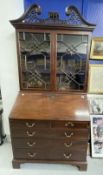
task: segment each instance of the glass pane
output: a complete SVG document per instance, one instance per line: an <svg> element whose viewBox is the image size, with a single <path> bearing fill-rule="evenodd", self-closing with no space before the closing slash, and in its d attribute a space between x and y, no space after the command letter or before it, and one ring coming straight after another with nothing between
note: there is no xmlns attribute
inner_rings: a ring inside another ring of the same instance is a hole
<svg viewBox="0 0 103 175"><path fill-rule="evenodd" d="M25 88L32 88L49 89L50 87L50 34L44 33L36 33L24 32L20 32L19 35L19 43L20 55L21 73L21 77L22 87Z"/></svg>
<svg viewBox="0 0 103 175"><path fill-rule="evenodd" d="M82 90L84 89L85 77L86 62L87 54L87 47L88 37L86 36L74 35L58 34L57 37L57 70L56 79L57 89L60 90Z"/></svg>

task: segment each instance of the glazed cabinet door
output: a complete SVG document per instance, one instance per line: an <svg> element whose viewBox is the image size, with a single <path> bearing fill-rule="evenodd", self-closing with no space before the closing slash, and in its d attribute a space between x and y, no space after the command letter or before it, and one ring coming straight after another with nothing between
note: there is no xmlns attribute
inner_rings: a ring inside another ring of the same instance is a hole
<svg viewBox="0 0 103 175"><path fill-rule="evenodd" d="M18 34L18 43L19 69L20 81L21 89L47 90L58 91L76 91L85 92L86 90L87 73L88 57L89 49L88 45L89 41L89 36L85 34L75 34L67 32L68 33L59 33L55 31L50 32L46 31L45 33L44 31L36 32L38 31L28 32L19 31Z"/></svg>
<svg viewBox="0 0 103 175"><path fill-rule="evenodd" d="M57 57L56 76L56 82L57 90L66 91L66 90L71 91L71 90L76 91L83 91L85 90L86 76L87 63L88 47L88 37L87 35L69 34L57 34Z"/></svg>
<svg viewBox="0 0 103 175"><path fill-rule="evenodd" d="M40 90L38 89L45 90L49 90L51 85L51 78L50 73L51 69L50 67L51 63L50 52L51 54L50 45L50 34L48 33L42 32L25 32L21 31L19 32L18 33L18 43L19 61L19 65L20 81L21 89L35 89Z"/></svg>

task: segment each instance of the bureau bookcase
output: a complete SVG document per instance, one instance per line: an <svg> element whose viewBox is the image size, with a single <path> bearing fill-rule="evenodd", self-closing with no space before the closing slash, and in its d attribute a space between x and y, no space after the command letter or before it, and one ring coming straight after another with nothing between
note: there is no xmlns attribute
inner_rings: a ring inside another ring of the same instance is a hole
<svg viewBox="0 0 103 175"><path fill-rule="evenodd" d="M12 163L14 168L20 168L20 163L31 163L35 162L50 163L65 163L77 166L81 170L87 170L87 149L89 137L89 113L87 97L86 95L87 91L88 69L88 62L91 38L91 34L96 25L90 24L83 19L78 11L74 6L66 7L65 12L66 15L65 20L60 19L57 12L48 12L48 18L44 19L41 16L41 9L39 5L34 4L18 19L10 21L16 30L17 50L20 87L20 91L18 95L9 117L11 138L13 154L13 159Z"/></svg>

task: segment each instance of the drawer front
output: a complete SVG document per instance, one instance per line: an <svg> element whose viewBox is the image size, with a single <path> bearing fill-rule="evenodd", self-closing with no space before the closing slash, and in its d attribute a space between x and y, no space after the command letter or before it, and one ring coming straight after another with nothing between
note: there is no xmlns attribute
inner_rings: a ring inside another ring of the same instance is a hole
<svg viewBox="0 0 103 175"><path fill-rule="evenodd" d="M13 147L16 148L24 148L31 149L40 150L40 149L44 150L48 150L55 149L54 151L58 150L56 149L67 151L67 150L70 151L80 151L78 150L86 151L87 147L87 141L76 141L64 139L60 140L61 139L39 139L41 140L37 139L29 139L15 138L13 141Z"/></svg>
<svg viewBox="0 0 103 175"><path fill-rule="evenodd" d="M77 151L70 151L66 150L66 151L58 149L53 149L45 150L41 149L37 150L33 149L15 149L14 152L14 158L17 159L21 159L36 160L61 160L65 161L63 160L68 161L72 160L75 161L86 161L86 152L81 150Z"/></svg>
<svg viewBox="0 0 103 175"><path fill-rule="evenodd" d="M87 140L88 138L88 129L67 129L69 130L65 129L66 130L62 129L38 129L34 128L36 129L31 128L29 129L17 129L11 128L11 136L14 137L19 137L34 138L61 138L61 139L63 138L72 139L70 138L75 139L82 139Z"/></svg>
<svg viewBox="0 0 103 175"><path fill-rule="evenodd" d="M55 128L63 128L70 129L74 128L77 129L75 128L80 129L86 128L84 129L88 128L89 124L88 122L84 122L74 121L76 122L72 121L53 121L52 123L52 127Z"/></svg>
<svg viewBox="0 0 103 175"><path fill-rule="evenodd" d="M41 121L33 120L10 120L10 127L16 129L24 129L39 128L50 128L51 126L51 122L49 121L43 121L39 120Z"/></svg>

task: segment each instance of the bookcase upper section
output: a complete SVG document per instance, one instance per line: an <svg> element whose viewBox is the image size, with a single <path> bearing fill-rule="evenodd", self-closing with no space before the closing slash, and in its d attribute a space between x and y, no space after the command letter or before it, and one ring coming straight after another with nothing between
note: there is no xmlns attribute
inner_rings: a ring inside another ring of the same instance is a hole
<svg viewBox="0 0 103 175"><path fill-rule="evenodd" d="M65 10L66 17L65 20L59 18L59 14L56 12L49 12L47 18L43 19L39 17L41 10L40 6L34 4L19 18L15 20L10 20L11 24L15 27L16 31L17 41L17 46L18 60L19 70L20 86L21 90L32 90L64 92L70 92L68 91L77 92L87 92L88 63L89 53L90 48L91 34L96 25L92 24L85 21L78 11L75 6L66 7Z"/></svg>

